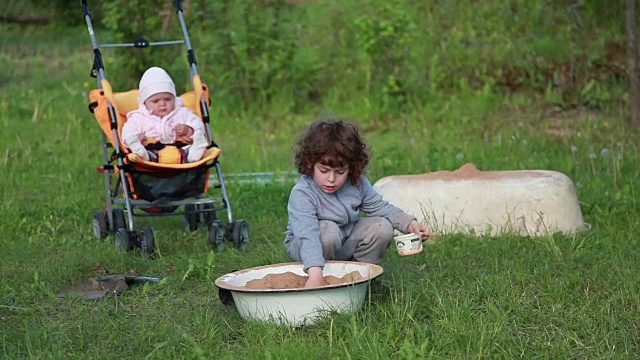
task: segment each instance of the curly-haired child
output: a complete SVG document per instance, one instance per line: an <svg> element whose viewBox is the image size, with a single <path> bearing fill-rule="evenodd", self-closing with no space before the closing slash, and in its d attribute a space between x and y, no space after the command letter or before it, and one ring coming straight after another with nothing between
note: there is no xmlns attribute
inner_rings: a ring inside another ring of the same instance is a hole
<svg viewBox="0 0 640 360"><path fill-rule="evenodd" d="M320 287L324 282L323 269L326 260L337 260L356 261L379 264L391 243L395 228L401 232L421 234L424 241L430 236L431 229L417 221L415 217L384 200L363 174L369 161L368 147L354 125L341 120L321 120L313 123L298 141L295 156L295 163L298 171L302 176L290 193L288 204L288 222L284 243L286 250L294 260L303 262L303 269L309 275L305 287Z"/></svg>

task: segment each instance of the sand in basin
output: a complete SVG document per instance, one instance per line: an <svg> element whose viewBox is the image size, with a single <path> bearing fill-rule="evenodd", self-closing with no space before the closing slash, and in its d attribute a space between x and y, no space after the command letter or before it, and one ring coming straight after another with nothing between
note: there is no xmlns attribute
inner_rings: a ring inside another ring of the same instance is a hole
<svg viewBox="0 0 640 360"><path fill-rule="evenodd" d="M245 286L246 288L255 289L282 289L303 288L308 278L308 276L299 275L292 272L285 272L287 273L273 274L268 274L262 278L248 281ZM363 279L363 276L357 271L353 271L340 277L329 275L325 276L323 286L351 283Z"/></svg>

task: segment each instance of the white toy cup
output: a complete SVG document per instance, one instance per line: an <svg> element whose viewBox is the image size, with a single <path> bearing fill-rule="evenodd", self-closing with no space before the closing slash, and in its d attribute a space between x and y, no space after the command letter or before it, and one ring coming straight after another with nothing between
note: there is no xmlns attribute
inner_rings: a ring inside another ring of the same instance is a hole
<svg viewBox="0 0 640 360"><path fill-rule="evenodd" d="M422 240L422 236L419 234L415 234L411 233L409 234L399 235L394 237L394 242L395 240L397 250L399 255L402 256L417 254L423 251Z"/></svg>

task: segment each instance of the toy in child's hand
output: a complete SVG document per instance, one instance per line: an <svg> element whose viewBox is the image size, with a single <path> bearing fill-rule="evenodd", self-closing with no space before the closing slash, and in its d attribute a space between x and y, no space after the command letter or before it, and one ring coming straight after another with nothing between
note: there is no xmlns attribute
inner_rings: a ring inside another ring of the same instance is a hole
<svg viewBox="0 0 640 360"><path fill-rule="evenodd" d="M176 136L180 137L193 135L192 134L194 133L194 129L187 125L181 124L179 124L174 127L175 133L176 131Z"/></svg>

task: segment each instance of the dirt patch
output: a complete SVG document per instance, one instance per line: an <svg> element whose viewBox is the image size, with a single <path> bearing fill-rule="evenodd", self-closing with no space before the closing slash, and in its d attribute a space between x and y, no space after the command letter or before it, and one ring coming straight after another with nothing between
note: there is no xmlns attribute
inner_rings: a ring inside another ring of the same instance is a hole
<svg viewBox="0 0 640 360"><path fill-rule="evenodd" d="M245 287L251 289L284 289L303 288L309 276L295 274L292 272L285 272L287 273L273 274L269 274L259 279L254 279L247 282ZM329 275L324 277L324 286L353 283L354 282L365 278L357 271L353 271L340 277Z"/></svg>
<svg viewBox="0 0 640 360"><path fill-rule="evenodd" d="M68 295L73 295L85 297L90 299L101 298L108 294L120 293L131 289L135 284L148 282L157 283L161 281L161 279L152 277L142 276L108 275L95 278L90 278L79 281L64 288L56 293L57 296L62 297Z"/></svg>

